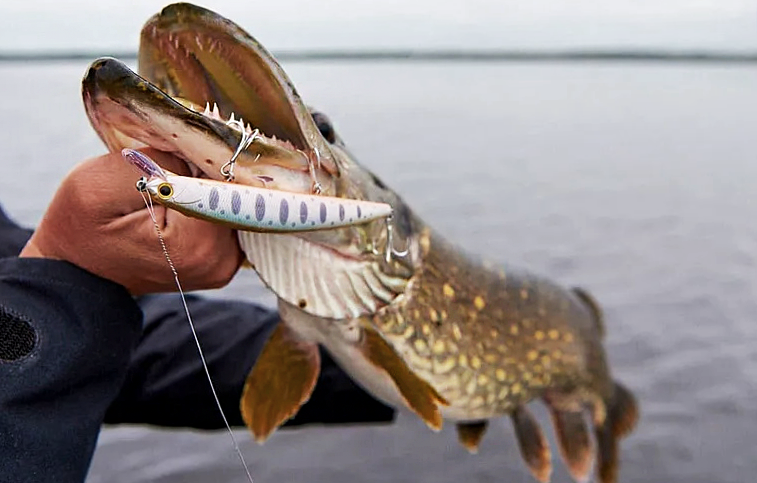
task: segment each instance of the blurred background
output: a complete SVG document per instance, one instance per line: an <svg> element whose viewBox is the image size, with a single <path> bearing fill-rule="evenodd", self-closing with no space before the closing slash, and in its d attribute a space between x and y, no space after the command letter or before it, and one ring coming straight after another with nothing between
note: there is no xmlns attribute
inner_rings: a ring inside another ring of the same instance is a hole
<svg viewBox="0 0 757 483"><path fill-rule="evenodd" d="M493 1L441 2L418 0L371 2L278 0L274 2L206 2L202 4L236 21L278 56L306 102L327 113L354 154L398 191L433 226L466 249L591 290L603 306L607 316L607 351L616 377L633 389L641 403L642 423L622 445L622 482L749 482L757 471L754 447L757 442L757 200L757 3L753 0ZM165 3L153 1L53 2L5 0L0 5L0 145L0 201L21 224L36 225L61 178L76 162L104 151L84 115L79 92L81 75L97 55L116 55L133 64L141 25ZM477 456L469 456L457 443L452 424L436 435L413 417L401 414L396 424L384 427L306 428L278 433L263 447L253 444L243 430L238 436L256 482L532 482L518 455L509 420L495 421ZM102 432L88 482L246 482L227 434L120 426ZM247 271L228 287L209 296L243 298L270 305L274 300ZM561 462L552 481L570 481Z"/></svg>
<svg viewBox="0 0 757 483"><path fill-rule="evenodd" d="M306 0L278 0L274 2L221 0L204 2L203 6L219 12L250 29L271 50L369 49L410 49L414 50L457 49L485 50L506 49L686 49L752 53L757 42L757 3L751 0L613 0L602 2L591 0L535 0L528 2L513 0L469 0L464 3L427 0L390 0L380 1L325 0L314 4ZM139 29L146 19L166 4L155 0L51 1L4 0L0 8L0 45L4 51L52 51L64 53L75 51L134 51L137 47Z"/></svg>

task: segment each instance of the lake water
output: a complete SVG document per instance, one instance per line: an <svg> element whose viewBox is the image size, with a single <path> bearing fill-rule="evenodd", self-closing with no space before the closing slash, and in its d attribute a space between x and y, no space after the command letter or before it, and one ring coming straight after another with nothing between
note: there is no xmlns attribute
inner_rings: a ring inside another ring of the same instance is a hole
<svg viewBox="0 0 757 483"><path fill-rule="evenodd" d="M616 377L634 390L641 403L642 418L636 432L622 443L622 482L744 483L757 474L757 146L757 66L615 63L302 63L284 65L306 101L328 113L351 149L442 233L473 251L591 289L606 310L607 350ZM495 421L477 456L470 456L458 445L452 425L435 435L414 417L403 415L390 426L337 428L313 427L277 433L265 446L254 445L242 430L238 436L256 482L532 482L519 457L509 420ZM85 63L0 64L1 118L0 198L11 214L30 226L38 221L60 178L76 162L104 150L85 119L78 85ZM88 482L246 482L227 434L123 427L103 430ZM251 274L244 274L217 295L273 302ZM552 481L570 481L560 462Z"/></svg>

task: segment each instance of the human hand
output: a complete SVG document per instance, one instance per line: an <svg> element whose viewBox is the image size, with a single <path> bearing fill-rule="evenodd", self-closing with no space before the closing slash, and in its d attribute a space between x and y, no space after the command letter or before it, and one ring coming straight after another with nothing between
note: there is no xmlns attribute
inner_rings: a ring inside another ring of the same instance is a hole
<svg viewBox="0 0 757 483"><path fill-rule="evenodd" d="M158 292L177 291L173 275L162 251L154 225L142 197L135 187L140 174L118 153L112 153L83 162L75 167L62 182L37 229L21 253L20 257L37 257L65 260L102 277L123 285L133 295ZM216 288L227 284L240 266L243 258L234 230L192 218L155 203L154 208L155 216L184 290ZM189 174L186 165L171 155L147 148L143 151L167 170L180 174Z"/></svg>

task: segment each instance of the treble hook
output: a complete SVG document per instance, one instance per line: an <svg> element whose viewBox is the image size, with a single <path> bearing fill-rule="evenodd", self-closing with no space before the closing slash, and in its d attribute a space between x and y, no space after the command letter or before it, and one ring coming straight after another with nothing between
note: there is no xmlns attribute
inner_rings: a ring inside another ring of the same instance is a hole
<svg viewBox="0 0 757 483"><path fill-rule="evenodd" d="M390 263L393 256L400 259L406 257L409 252L409 247L402 251L399 251L394 248L394 228L392 223L393 219L393 215L391 215L385 219L387 234L387 240L385 249L383 254L377 250L376 251L375 244L371 249L372 255L384 255L386 263Z"/></svg>
<svg viewBox="0 0 757 483"><path fill-rule="evenodd" d="M261 137L259 129L255 129L251 134L248 134L241 119L240 120L232 119L226 122L227 125L240 131L241 135L240 142L234 153L228 162L227 162L219 169L226 182L230 182L235 179L234 174L234 165L235 167L237 157L251 145L255 140L257 138ZM260 157L259 153L255 159L256 162Z"/></svg>
<svg viewBox="0 0 757 483"><path fill-rule="evenodd" d="M387 263L390 263L393 255L396 258L403 258L407 256L409 252L409 245L405 250L401 251L396 250L393 243L394 237L393 217L391 215L386 218L387 236L387 244L385 252L385 259Z"/></svg>

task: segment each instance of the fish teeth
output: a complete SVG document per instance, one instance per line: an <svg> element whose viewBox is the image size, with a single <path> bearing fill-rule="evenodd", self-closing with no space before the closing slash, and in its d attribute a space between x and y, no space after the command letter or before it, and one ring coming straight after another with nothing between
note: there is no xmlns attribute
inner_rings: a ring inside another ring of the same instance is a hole
<svg viewBox="0 0 757 483"><path fill-rule="evenodd" d="M205 108L203 114L206 116L210 116L211 112L210 110L210 106L209 102L206 102Z"/></svg>
<svg viewBox="0 0 757 483"><path fill-rule="evenodd" d="M218 106L216 105L218 104L214 102L212 112L212 114L216 119L221 120L220 112Z"/></svg>
<svg viewBox="0 0 757 483"><path fill-rule="evenodd" d="M235 115L233 112L230 114L229 121L227 122L232 122L232 123L236 121L235 119ZM241 123L241 118L240 121Z"/></svg>

